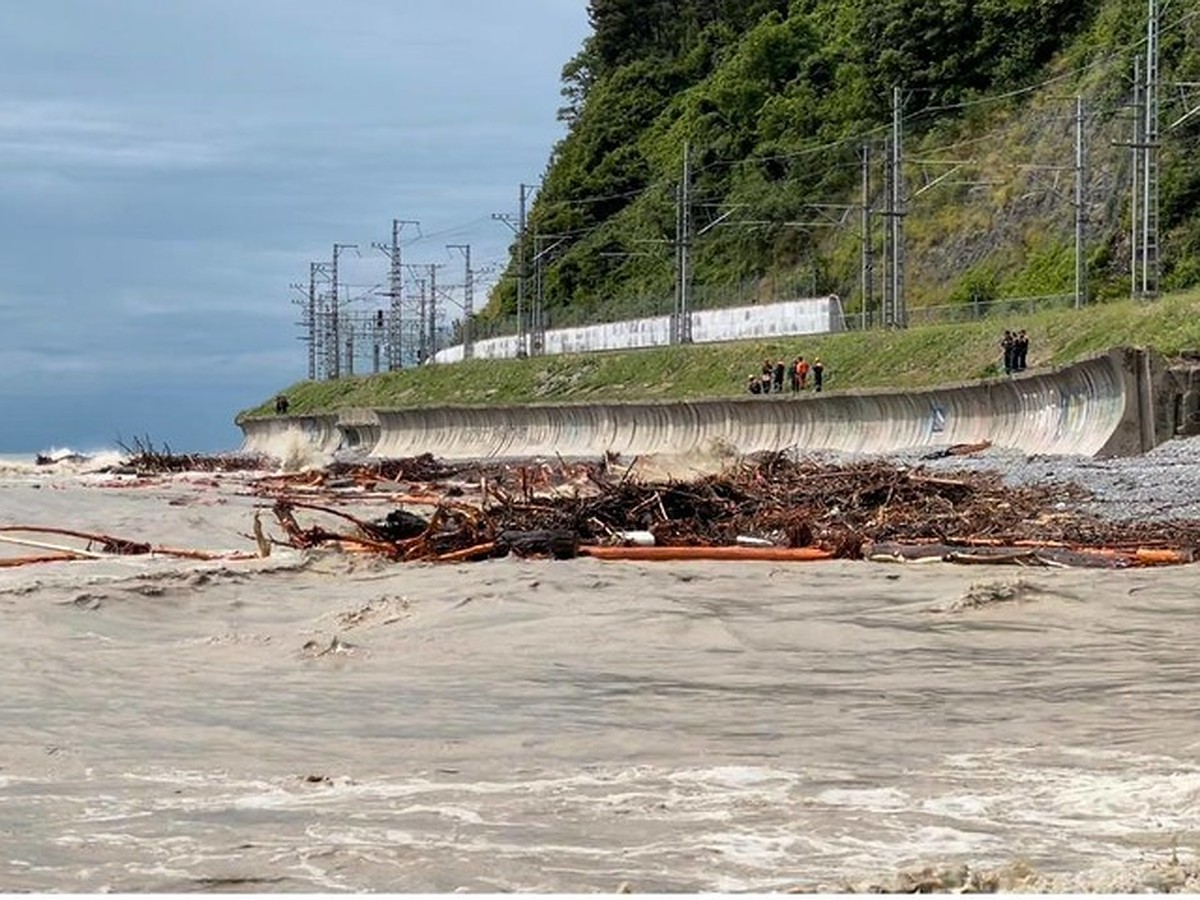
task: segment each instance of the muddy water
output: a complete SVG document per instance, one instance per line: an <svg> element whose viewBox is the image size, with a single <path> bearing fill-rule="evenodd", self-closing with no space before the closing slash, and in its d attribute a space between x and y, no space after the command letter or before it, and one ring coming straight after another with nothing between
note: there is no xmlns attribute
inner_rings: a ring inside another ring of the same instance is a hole
<svg viewBox="0 0 1200 900"><path fill-rule="evenodd" d="M47 564L0 571L0 880L6 890L509 891L753 891L870 885L922 867L990 872L1008 889L1112 890L1188 885L1200 832L1200 618L1195 567L1118 572L1026 570L935 565L546 562L497 561L446 567L400 566L288 551L247 563L183 563L164 559ZM140 490L11 481L0 488L2 519L86 526L198 548L248 547L250 504L233 483L199 480Z"/></svg>

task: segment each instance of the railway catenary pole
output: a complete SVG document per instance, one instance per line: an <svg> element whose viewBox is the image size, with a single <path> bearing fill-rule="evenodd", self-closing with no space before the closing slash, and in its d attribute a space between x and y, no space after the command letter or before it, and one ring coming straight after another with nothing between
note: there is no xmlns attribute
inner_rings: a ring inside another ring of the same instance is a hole
<svg viewBox="0 0 1200 900"><path fill-rule="evenodd" d="M904 296L904 246L903 224L905 195L903 173L902 94L900 86L894 86L893 91L892 165L892 199L891 222L892 244L892 293L894 308L894 326L902 328L907 326L906 300Z"/></svg>
<svg viewBox="0 0 1200 900"><path fill-rule="evenodd" d="M1142 132L1144 145L1142 159L1142 259L1140 292L1143 299L1153 299L1158 295L1160 266L1159 245L1159 156L1160 138L1159 115L1159 0L1148 0L1145 76L1143 90L1144 123Z"/></svg>
<svg viewBox="0 0 1200 900"><path fill-rule="evenodd" d="M357 249L357 245L348 243L334 243L332 252L331 279L331 312L330 317L331 345L328 349L332 357L332 365L327 374L334 379L340 378L341 372L341 359L340 336L339 258L342 250L347 249Z"/></svg>
<svg viewBox="0 0 1200 900"><path fill-rule="evenodd" d="M386 324L387 366L389 371L397 371L403 368L403 270L400 234L405 225L420 227L420 221L392 218L392 224L390 245L372 241L372 247L384 253L389 259L388 297L389 301L388 320Z"/></svg>
<svg viewBox="0 0 1200 900"><path fill-rule="evenodd" d="M517 332L518 336L517 357L522 358L528 356L528 344L525 320L526 257L527 204L528 192L533 186L521 182L519 189L518 232Z"/></svg>
<svg viewBox="0 0 1200 900"><path fill-rule="evenodd" d="M870 202L870 192L871 188L870 171L871 156L869 143L864 141L861 147L861 231L862 235L861 256L861 329L866 330L871 324L871 314L874 262L873 256L872 213Z"/></svg>
<svg viewBox="0 0 1200 900"><path fill-rule="evenodd" d="M1084 104L1082 96L1077 96L1075 111L1075 194L1074 198L1075 214L1075 308L1081 308L1087 304L1087 293L1085 251L1086 200L1085 193L1085 179Z"/></svg>
<svg viewBox="0 0 1200 900"><path fill-rule="evenodd" d="M1131 143L1133 176L1131 180L1130 245L1131 250L1130 267L1130 297L1136 300L1140 294L1140 286L1141 250L1140 246L1141 218L1140 206L1141 198L1140 184L1143 147L1142 131L1144 123L1142 113L1141 54L1134 57L1133 92L1133 137Z"/></svg>
<svg viewBox="0 0 1200 900"><path fill-rule="evenodd" d="M438 349L437 328L437 271L443 264L428 263L426 267L428 272L429 292L426 308L428 313L427 346L426 362L430 364L436 362L435 357Z"/></svg>
<svg viewBox="0 0 1200 900"><path fill-rule="evenodd" d="M428 355L427 337L425 325L427 300L426 295L426 279L417 277L416 282L418 286L418 326L417 333L418 337L417 358L418 365L424 364Z"/></svg>
<svg viewBox="0 0 1200 900"><path fill-rule="evenodd" d="M308 352L308 379L313 382L317 377L318 341L317 302L317 275L319 263L310 262L309 269L309 278L307 298Z"/></svg>
<svg viewBox="0 0 1200 900"><path fill-rule="evenodd" d="M461 331L463 351L463 359L473 358L472 318L473 314L473 271L471 265L471 244L448 244L447 249L458 250L463 253L464 262L463 314Z"/></svg>
<svg viewBox="0 0 1200 900"><path fill-rule="evenodd" d="M690 302L691 254L692 228L690 204L690 144L685 141L683 149L682 175L677 194L676 225L676 281L674 314L672 318L670 343L692 343Z"/></svg>

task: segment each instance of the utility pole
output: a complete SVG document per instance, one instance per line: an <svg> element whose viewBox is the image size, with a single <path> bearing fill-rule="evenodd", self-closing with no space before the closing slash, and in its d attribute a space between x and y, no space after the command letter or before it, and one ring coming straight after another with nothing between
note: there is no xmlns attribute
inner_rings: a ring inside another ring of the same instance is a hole
<svg viewBox="0 0 1200 900"><path fill-rule="evenodd" d="M1143 299L1152 299L1158 296L1160 267L1159 246L1159 151L1160 143L1158 86L1159 76L1159 11L1158 0L1148 0L1146 67L1144 91L1144 126L1143 130L1144 150L1142 161L1142 196L1143 200L1142 235L1143 259L1141 293Z"/></svg>
<svg viewBox="0 0 1200 900"><path fill-rule="evenodd" d="M1085 250L1085 228L1086 220L1085 185L1084 108L1082 96L1077 96L1075 114L1075 305L1076 309L1081 308L1087 304L1087 292Z"/></svg>
<svg viewBox="0 0 1200 900"><path fill-rule="evenodd" d="M345 334L345 359L344 372L347 377L354 375L354 352L355 346L354 342L355 328L354 314L352 312L347 314ZM344 305L348 306L350 301L349 290L347 287L347 297Z"/></svg>
<svg viewBox="0 0 1200 900"><path fill-rule="evenodd" d="M1142 136L1143 121L1142 104L1141 58L1139 54L1134 60L1133 95L1134 121L1133 138L1130 144L1132 151L1131 207L1130 217L1131 276L1130 293L1132 299L1138 299L1140 292L1141 249L1140 236L1141 227L1140 216L1140 196L1141 160L1144 142Z"/></svg>
<svg viewBox="0 0 1200 900"><path fill-rule="evenodd" d="M372 242L372 247L384 253L389 259L389 285L387 295L390 299L387 327L387 366L389 371L397 371L403 368L403 316L402 312L403 300L403 273L400 233L404 225L420 226L419 221L392 218L391 245Z"/></svg>
<svg viewBox="0 0 1200 900"><path fill-rule="evenodd" d="M307 298L308 342L308 379L312 381L317 379L318 339L317 306L317 293L316 284L318 268L318 263L310 262L310 271Z"/></svg>
<svg viewBox="0 0 1200 900"><path fill-rule="evenodd" d="M382 309L376 311L374 320L373 341L373 354L372 358L373 366L373 373L378 374L381 369L381 350L384 343L385 330L384 313Z"/></svg>
<svg viewBox="0 0 1200 900"><path fill-rule="evenodd" d="M532 326L531 353L535 356L543 355L544 350L543 297L543 258L544 252L542 248L543 235L535 233L533 238L534 250L534 297L532 315Z"/></svg>
<svg viewBox="0 0 1200 900"><path fill-rule="evenodd" d="M431 263L426 265L429 275L428 328L428 351L427 362L433 365L438 348L437 343L437 269L443 265Z"/></svg>
<svg viewBox="0 0 1200 900"><path fill-rule="evenodd" d="M885 138L883 168L883 194L885 207L883 213L885 219L882 238L882 255L883 273L881 283L881 325L885 328L891 328L895 322L892 270L893 262L893 234L891 226L895 216L894 195L892 184L894 178L893 157L891 150L891 138Z"/></svg>
<svg viewBox="0 0 1200 900"><path fill-rule="evenodd" d="M329 369L330 377L337 380L341 374L341 356L339 327L340 311L339 284L339 259L342 249L357 249L357 245L345 243L335 243L332 250L331 281L331 346L328 348L332 355L332 365Z"/></svg>
<svg viewBox="0 0 1200 900"><path fill-rule="evenodd" d="M870 143L864 142L861 148L861 233L862 237L861 254L861 329L865 331L871 325L871 313L874 263L873 256L872 213L870 203Z"/></svg>
<svg viewBox="0 0 1200 900"><path fill-rule="evenodd" d="M907 326L907 316L903 282L904 255L903 248L904 185L903 172L902 127L902 107L901 88L895 85L893 92L892 165L892 201L891 218L892 250L892 290L894 326L902 328Z"/></svg>
<svg viewBox="0 0 1200 900"><path fill-rule="evenodd" d="M517 308L518 342L517 357L522 358L528 356L528 345L525 325L524 300L526 274L526 251L525 247L526 227L526 212L527 190L533 186L521 183L519 187L518 250L519 262L518 267Z"/></svg>
<svg viewBox="0 0 1200 900"><path fill-rule="evenodd" d="M676 225L676 261L677 271L675 308L672 322L671 343L692 343L690 301L690 254L691 232L690 189L690 144L685 141L683 151L683 164L682 177L678 190Z"/></svg>
<svg viewBox="0 0 1200 900"><path fill-rule="evenodd" d="M419 293L418 318L418 343L417 356L418 364L424 364L428 357L428 349L426 327L426 280L418 277L417 281Z"/></svg>
<svg viewBox="0 0 1200 900"><path fill-rule="evenodd" d="M314 380L331 378L332 355L329 348L331 337L331 315L332 309L325 295L320 292L317 285L319 278L329 274L329 262L310 262L307 304L311 323L310 370Z"/></svg>
<svg viewBox="0 0 1200 900"><path fill-rule="evenodd" d="M545 258L569 239L567 235L534 233L534 299L532 319L532 355L543 355L545 351L546 318L543 291ZM555 241L546 247L545 241Z"/></svg>
<svg viewBox="0 0 1200 900"><path fill-rule="evenodd" d="M469 359L473 357L472 323L473 311L473 272L471 266L471 244L448 244L446 249L459 250L464 254L464 284L462 329L463 359Z"/></svg>
<svg viewBox="0 0 1200 900"><path fill-rule="evenodd" d="M516 354L519 359L528 356L528 348L525 324L525 283L527 274L525 238L526 234L526 211L528 192L533 186L521 182L519 186L519 214L515 223L510 215L493 213L491 218L505 223L517 235L518 247L517 288L517 347Z"/></svg>

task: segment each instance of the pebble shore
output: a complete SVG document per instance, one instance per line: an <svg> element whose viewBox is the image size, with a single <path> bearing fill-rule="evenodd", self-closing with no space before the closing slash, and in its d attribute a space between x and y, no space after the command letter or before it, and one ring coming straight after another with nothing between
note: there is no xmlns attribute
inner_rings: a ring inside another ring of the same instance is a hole
<svg viewBox="0 0 1200 900"><path fill-rule="evenodd" d="M923 459L932 452L927 447L889 454L886 458L900 464L925 467L930 471L945 473L957 471L994 471L1002 474L1006 483L1014 486L1055 483L1080 485L1093 496L1079 508L1112 521L1131 521L1200 520L1200 436L1169 441L1141 456L1103 459L1078 456L1030 456L1020 452L992 449L973 455ZM831 461L853 458L846 455L820 455Z"/></svg>

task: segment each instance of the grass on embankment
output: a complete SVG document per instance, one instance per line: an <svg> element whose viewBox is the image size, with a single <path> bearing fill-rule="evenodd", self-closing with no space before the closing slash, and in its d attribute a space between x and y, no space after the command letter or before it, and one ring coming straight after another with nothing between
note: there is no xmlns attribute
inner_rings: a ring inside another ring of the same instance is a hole
<svg viewBox="0 0 1200 900"><path fill-rule="evenodd" d="M744 395L748 376L759 372L764 358L792 360L797 355L824 360L828 390L886 387L921 387L993 377L1000 374L1000 339L1005 329L1026 329L1030 336L1029 368L1062 365L1118 345L1150 346L1170 357L1186 349L1200 349L1200 290L1147 303L1121 301L1075 310L1051 310L1028 315L991 318L963 324L914 327L906 330L841 333L510 360L477 360L319 382L300 381L286 389L292 415L354 407L400 407L527 404L532 403L657 400ZM242 416L273 415L273 397Z"/></svg>

